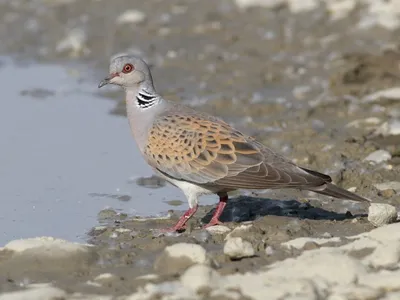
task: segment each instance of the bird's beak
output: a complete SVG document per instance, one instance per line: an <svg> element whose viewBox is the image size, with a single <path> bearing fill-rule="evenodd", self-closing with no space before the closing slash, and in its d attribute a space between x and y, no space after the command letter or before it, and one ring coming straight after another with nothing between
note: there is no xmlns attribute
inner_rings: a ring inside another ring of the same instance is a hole
<svg viewBox="0 0 400 300"><path fill-rule="evenodd" d="M110 81L115 77L119 75L117 74L111 74L111 75L107 77L100 82L98 86L98 88L100 88L108 84L110 84Z"/></svg>

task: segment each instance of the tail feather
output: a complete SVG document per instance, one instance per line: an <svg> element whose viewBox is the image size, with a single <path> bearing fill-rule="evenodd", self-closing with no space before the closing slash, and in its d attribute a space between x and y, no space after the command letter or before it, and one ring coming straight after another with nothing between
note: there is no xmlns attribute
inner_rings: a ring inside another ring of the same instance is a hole
<svg viewBox="0 0 400 300"><path fill-rule="evenodd" d="M314 192L334 197L336 198L345 199L362 202L370 202L372 201L368 199L346 190L335 185L330 183L326 183L326 188L322 190L316 190L318 189L313 190Z"/></svg>

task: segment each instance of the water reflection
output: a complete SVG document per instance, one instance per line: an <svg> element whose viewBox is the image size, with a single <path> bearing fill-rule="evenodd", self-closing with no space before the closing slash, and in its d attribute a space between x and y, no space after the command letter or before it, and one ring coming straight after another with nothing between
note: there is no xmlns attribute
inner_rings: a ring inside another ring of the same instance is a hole
<svg viewBox="0 0 400 300"><path fill-rule="evenodd" d="M13 239L49 235L70 240L81 241L86 239L85 232L97 224L97 213L107 207L132 215L156 215L171 208L168 200L180 200L183 204L182 209L186 208L186 200L178 189L158 181L157 185L163 188L149 189L143 180L154 174L141 157L131 136L126 119L109 114L115 104L111 101L94 96L97 91L96 78L92 82L82 79L88 75L77 69L68 69L52 65L15 65L9 59L1 58L2 66L0 70L0 80L2 87L0 118L0 204L0 246ZM201 203L212 203L216 200L211 197Z"/></svg>

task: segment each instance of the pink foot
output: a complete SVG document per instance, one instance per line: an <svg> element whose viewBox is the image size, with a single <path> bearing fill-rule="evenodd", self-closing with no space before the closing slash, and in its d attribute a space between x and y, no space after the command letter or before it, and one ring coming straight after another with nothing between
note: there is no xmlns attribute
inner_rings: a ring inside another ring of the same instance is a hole
<svg viewBox="0 0 400 300"><path fill-rule="evenodd" d="M196 212L198 208L198 205L197 205L192 208L188 209L180 218L176 224L172 227L161 229L161 232L165 233L170 232L179 232L185 230L186 224L186 223Z"/></svg>
<svg viewBox="0 0 400 300"><path fill-rule="evenodd" d="M221 225L224 223L222 222L217 219L211 219L210 222L202 227L203 229L213 226L217 225Z"/></svg>
<svg viewBox="0 0 400 300"><path fill-rule="evenodd" d="M219 194L220 196L220 200L212 217L209 223L205 225L202 227L203 229L216 225L221 225L223 224L219 219L227 203L228 199L228 197L226 193Z"/></svg>

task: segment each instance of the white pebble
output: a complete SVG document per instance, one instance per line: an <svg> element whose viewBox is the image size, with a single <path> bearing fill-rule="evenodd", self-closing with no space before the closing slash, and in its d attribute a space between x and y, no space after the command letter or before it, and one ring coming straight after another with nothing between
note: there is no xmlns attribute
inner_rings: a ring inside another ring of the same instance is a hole
<svg viewBox="0 0 400 300"><path fill-rule="evenodd" d="M392 223L396 221L398 216L397 211L395 207L391 205L382 203L372 203L369 208L368 219L371 223L372 224L377 227Z"/></svg>
<svg viewBox="0 0 400 300"><path fill-rule="evenodd" d="M115 229L115 232L122 233L132 232L130 231L132 230L125 228L119 228Z"/></svg>
<svg viewBox="0 0 400 300"><path fill-rule="evenodd" d="M368 4L367 7L367 11L364 11L361 17L358 27L361 29L368 29L373 26L378 26L382 27L386 29L393 30L400 26L400 20L398 17L400 10L400 6L398 1L383 1L367 0Z"/></svg>
<svg viewBox="0 0 400 300"><path fill-rule="evenodd" d="M327 9L330 13L330 18L333 22L334 21L340 20L348 16L348 15L351 11L355 9L356 5L356 1L352 0L336 0L334 1L327 1L326 4Z"/></svg>
<svg viewBox="0 0 400 300"><path fill-rule="evenodd" d="M255 252L250 242L246 241L245 241L240 237L235 237L227 240L224 246L223 250L224 254L228 256L233 259L239 259L241 258L254 256Z"/></svg>
<svg viewBox="0 0 400 300"><path fill-rule="evenodd" d="M400 182L394 181L390 181L392 182L388 182L376 184L374 185L377 189L381 191L389 189L395 190L396 192L400 192Z"/></svg>
<svg viewBox="0 0 400 300"><path fill-rule="evenodd" d="M94 278L94 281L99 281L112 280L117 278L117 276L113 274L109 273L103 273L99 275Z"/></svg>
<svg viewBox="0 0 400 300"><path fill-rule="evenodd" d="M374 102L379 100L382 99L396 100L400 101L400 87L393 87L395 88L391 88L387 89L378 91L374 93L370 94L366 96L361 100L364 102Z"/></svg>
<svg viewBox="0 0 400 300"><path fill-rule="evenodd" d="M118 17L116 21L117 24L137 24L142 22L145 21L146 17L145 13L142 12L138 10L127 10Z"/></svg>
<svg viewBox="0 0 400 300"><path fill-rule="evenodd" d="M177 57L178 55L179 54L175 51L171 50L169 50L166 55L168 58L173 59Z"/></svg>
<svg viewBox="0 0 400 300"><path fill-rule="evenodd" d="M357 188L358 187L349 187L347 190L354 193L355 191L356 193Z"/></svg>
<svg viewBox="0 0 400 300"><path fill-rule="evenodd" d="M364 128L369 129L367 128L372 128L381 123L381 121L379 118L373 117L369 117L371 118L359 119L355 120L351 122L346 125L347 128Z"/></svg>
<svg viewBox="0 0 400 300"><path fill-rule="evenodd" d="M400 280L399 282L400 271L395 271L391 272L386 270L382 270L377 272L367 274L358 278L358 284L365 286L371 287L372 288L376 288L388 291L395 291L400 289Z"/></svg>
<svg viewBox="0 0 400 300"><path fill-rule="evenodd" d="M27 251L34 251L44 256L50 253L53 257L56 256L67 256L71 253L80 252L87 252L90 245L87 245L69 242L65 240L53 238L54 237L36 237L38 238L33 238L14 240L6 244L4 248L0 248L0 250L7 250L19 253Z"/></svg>
<svg viewBox="0 0 400 300"><path fill-rule="evenodd" d="M181 277L181 281L182 285L197 292L203 288L211 288L216 286L220 277L218 273L210 267L205 265L198 264L194 265L185 271L185 272Z"/></svg>
<svg viewBox="0 0 400 300"><path fill-rule="evenodd" d="M224 234L231 231L232 230L228 227L223 225L217 225L206 228L206 230L211 234Z"/></svg>
<svg viewBox="0 0 400 300"><path fill-rule="evenodd" d="M391 155L388 151L384 150L378 150L371 153L366 157L365 156L364 161L368 161L372 163L379 163L384 162L390 160L392 156Z"/></svg>
<svg viewBox="0 0 400 300"><path fill-rule="evenodd" d="M177 243L172 245L165 248L164 252L170 257L176 258L185 257L189 259L194 263L201 264L205 264L209 261L206 254L206 250L201 246L196 244L186 243Z"/></svg>
<svg viewBox="0 0 400 300"><path fill-rule="evenodd" d="M301 86L297 86L292 90L292 94L293 94L295 98L300 99L304 99L311 90L311 87L307 85L303 85Z"/></svg>
<svg viewBox="0 0 400 300"><path fill-rule="evenodd" d="M243 224L233 229L225 238L225 240L227 240L231 238L236 236L240 236L245 234L254 226L251 224Z"/></svg>
<svg viewBox="0 0 400 300"><path fill-rule="evenodd" d="M369 265L376 268L391 268L397 264L400 260L400 241L396 241L385 242L381 245L376 248L371 254L364 258L364 262Z"/></svg>
<svg viewBox="0 0 400 300"><path fill-rule="evenodd" d="M294 248L296 249L300 249L304 248L306 244L310 242L319 245L323 245L327 243L334 242L339 242L342 240L338 237L322 238L320 238L301 237L282 243L281 245L286 248L290 249Z"/></svg>
<svg viewBox="0 0 400 300"><path fill-rule="evenodd" d="M33 300L44 300L61 299L65 299L67 296L66 292L58 288L54 287L50 285L38 285L35 288L33 284L30 288L23 290L6 293L2 293L0 296L0 300L22 300L26 299Z"/></svg>
<svg viewBox="0 0 400 300"><path fill-rule="evenodd" d="M313 10L317 8L319 4L319 0L301 0L303 1L295 0L287 0L288 2L289 9L291 12L296 14L297 13L307 12Z"/></svg>
<svg viewBox="0 0 400 300"><path fill-rule="evenodd" d="M395 119L384 123L374 131L373 135L377 136L378 135L386 136L395 135L400 135L400 121Z"/></svg>
<svg viewBox="0 0 400 300"><path fill-rule="evenodd" d="M240 8L245 9L251 7L260 7L273 8L277 7L286 3L286 1L284 0L235 0L236 5Z"/></svg>

